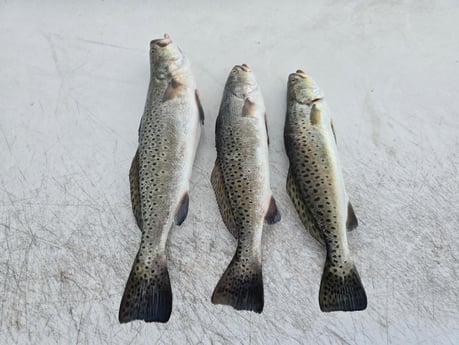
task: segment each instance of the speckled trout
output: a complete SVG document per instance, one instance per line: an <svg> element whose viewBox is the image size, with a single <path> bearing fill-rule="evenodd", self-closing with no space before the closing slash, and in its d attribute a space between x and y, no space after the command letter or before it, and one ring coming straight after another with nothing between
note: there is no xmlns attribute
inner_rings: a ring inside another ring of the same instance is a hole
<svg viewBox="0 0 459 345"><path fill-rule="evenodd" d="M119 310L119 321L123 323L136 320L168 322L172 308L172 293L167 266L165 250L168 234L173 223L180 226L187 216L189 200L189 185L194 159L200 136L200 128L204 118L189 60L182 52L175 42L167 34L162 38L151 41L150 48L151 77L144 111L139 128L139 145L130 169L131 198L134 215L138 225L142 232L140 247L129 276Z"/></svg>
<svg viewBox="0 0 459 345"><path fill-rule="evenodd" d="M211 177L211 181L222 218L227 228L238 241L235 255L215 288L212 298L214 304L230 305L238 310L250 310L261 313L264 303L262 272L262 260L261 241L264 222L274 224L280 220L280 214L277 209L270 186L268 147L268 137L264 101L253 72L245 63L234 67L231 71L226 83L218 117L216 123L216 139L217 157Z"/></svg>
<svg viewBox="0 0 459 345"><path fill-rule="evenodd" d="M290 74L288 82L287 111L284 134L285 146L290 162L290 166L287 179L287 190L304 225L315 239L326 246L327 254L319 292L319 301L321 310L327 312L340 310L345 311L364 310L367 305L367 297L349 250L347 239L347 231L357 227L357 220L347 194L337 150L335 134L332 121L322 92L315 81L302 71Z"/></svg>

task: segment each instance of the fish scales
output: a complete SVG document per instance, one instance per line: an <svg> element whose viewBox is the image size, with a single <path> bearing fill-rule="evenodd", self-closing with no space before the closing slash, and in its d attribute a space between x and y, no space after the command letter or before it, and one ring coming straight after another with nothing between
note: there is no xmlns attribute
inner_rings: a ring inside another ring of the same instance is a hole
<svg viewBox="0 0 459 345"><path fill-rule="evenodd" d="M132 163L129 175L131 187L131 198L133 211L138 225L142 232L140 247L131 271L120 306L119 319L121 323L136 320L168 322L172 308L172 294L167 267L165 248L169 232L173 223L180 225L187 217L189 197L189 183L193 163L200 136L200 125L203 121L203 115L189 61L169 35L165 35L163 39L154 40L150 43L151 77L144 111L139 128L139 139L138 148Z"/></svg>
<svg viewBox="0 0 459 345"><path fill-rule="evenodd" d="M314 80L300 70L289 76L287 104L287 112L284 136L286 149L290 163L287 184L287 190L304 225L318 241L326 246L327 254L319 295L321 311L332 311L339 310L348 311L365 309L367 304L366 294L350 254L347 239L347 231L357 227L357 221L348 197L345 187L336 145L336 139L328 108L323 98L322 92Z"/></svg>
<svg viewBox="0 0 459 345"><path fill-rule="evenodd" d="M251 310L261 313L264 303L262 273L261 237L264 222L275 223L281 219L273 198L269 180L268 136L265 121L265 109L263 99L253 73L246 64L235 66L228 77L216 125L216 136L217 158L211 179L221 214L228 229L238 240L236 254L215 288L212 298L212 303L230 305L239 310Z"/></svg>

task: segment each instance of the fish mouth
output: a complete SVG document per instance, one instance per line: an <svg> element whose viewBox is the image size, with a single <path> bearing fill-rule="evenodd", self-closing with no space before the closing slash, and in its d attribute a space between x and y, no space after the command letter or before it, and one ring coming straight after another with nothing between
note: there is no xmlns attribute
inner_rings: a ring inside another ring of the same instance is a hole
<svg viewBox="0 0 459 345"><path fill-rule="evenodd" d="M308 77L306 73L302 70L298 69L295 73L297 75L305 79Z"/></svg>
<svg viewBox="0 0 459 345"><path fill-rule="evenodd" d="M169 35L166 33L165 33L163 38L155 39L150 42L151 45L156 45L160 47L165 47L172 43L173 42Z"/></svg>
<svg viewBox="0 0 459 345"><path fill-rule="evenodd" d="M243 63L244 64L239 65L240 68L246 72L251 72L251 70L249 66L247 64Z"/></svg>
<svg viewBox="0 0 459 345"><path fill-rule="evenodd" d="M235 65L231 71L227 81L227 86L233 95L239 98L245 98L257 89L258 86L253 73L251 69L247 64L244 63L239 65Z"/></svg>
<svg viewBox="0 0 459 345"><path fill-rule="evenodd" d="M299 69L295 72L290 74L288 82L288 89L289 99L292 99L299 103L304 104L311 106L315 102L319 101L324 97L323 93L315 81L301 69Z"/></svg>

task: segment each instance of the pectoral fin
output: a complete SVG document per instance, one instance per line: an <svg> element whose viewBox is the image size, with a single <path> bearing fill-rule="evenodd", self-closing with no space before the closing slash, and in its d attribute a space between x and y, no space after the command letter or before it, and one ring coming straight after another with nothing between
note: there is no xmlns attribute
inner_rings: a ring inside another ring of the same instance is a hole
<svg viewBox="0 0 459 345"><path fill-rule="evenodd" d="M225 190L224 181L222 174L219 160L217 159L214 166L211 176L211 183L213 187L217 201L218 207L224 223L230 233L237 239L238 237L238 231L236 228L232 211L228 197Z"/></svg>
<svg viewBox="0 0 459 345"><path fill-rule="evenodd" d="M315 125L320 124L321 120L321 112L316 105L317 104L313 104L311 108L310 115L310 121L312 125Z"/></svg>
<svg viewBox="0 0 459 345"><path fill-rule="evenodd" d="M139 176L139 172L138 149L132 161L131 166L129 173L131 199L132 209L138 226L142 231L141 203L140 202Z"/></svg>
<svg viewBox="0 0 459 345"><path fill-rule="evenodd" d="M173 99L179 95L181 91L185 89L185 85L179 81L173 78L170 82L164 94L163 98L163 102Z"/></svg>
<svg viewBox="0 0 459 345"><path fill-rule="evenodd" d="M175 221L176 225L180 226L185 220L187 216L188 212L189 202L189 194L187 191L182 197L180 202L179 203L175 216Z"/></svg>
<svg viewBox="0 0 459 345"><path fill-rule="evenodd" d="M254 101L249 97L248 96L245 100L244 105L242 111L242 116L245 116L254 115L256 111L256 105Z"/></svg>

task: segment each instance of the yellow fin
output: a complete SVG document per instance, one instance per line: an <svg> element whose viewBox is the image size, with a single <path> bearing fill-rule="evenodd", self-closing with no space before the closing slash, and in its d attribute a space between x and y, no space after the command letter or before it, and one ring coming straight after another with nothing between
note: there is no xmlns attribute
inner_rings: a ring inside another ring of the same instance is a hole
<svg viewBox="0 0 459 345"><path fill-rule="evenodd" d="M316 105L317 104L313 104L311 108L310 117L310 121L312 125L315 125L320 124L321 120L321 112Z"/></svg>
<svg viewBox="0 0 459 345"><path fill-rule="evenodd" d="M176 97L185 89L185 85L179 81L174 78L172 78L164 94L163 98L163 102L166 101L170 100Z"/></svg>
<svg viewBox="0 0 459 345"><path fill-rule="evenodd" d="M245 116L254 115L256 111L256 105L254 101L249 97L248 96L245 100L242 112L242 115Z"/></svg>

